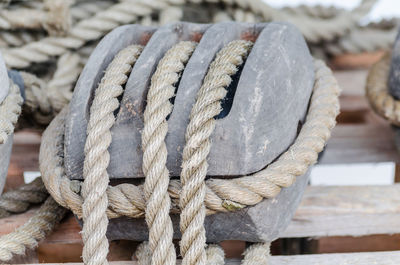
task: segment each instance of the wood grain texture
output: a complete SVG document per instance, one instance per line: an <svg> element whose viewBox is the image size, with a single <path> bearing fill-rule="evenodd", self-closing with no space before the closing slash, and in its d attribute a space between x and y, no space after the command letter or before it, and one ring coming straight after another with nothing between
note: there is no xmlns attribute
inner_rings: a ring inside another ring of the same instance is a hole
<svg viewBox="0 0 400 265"><path fill-rule="evenodd" d="M302 201L294 217L286 230L281 235L281 237L314 237L337 236L357 236L377 234L393 234L400 233L400 207L400 184L388 186L362 186L340 187L309 187L307 188ZM47 238L44 242L52 243L56 244L61 243L78 243L82 242L79 232L80 228L74 216L70 215L56 229L52 235ZM27 221L30 216L34 213L35 208L26 213L5 218L0 219L0 235L6 234L10 232Z"/></svg>
<svg viewBox="0 0 400 265"><path fill-rule="evenodd" d="M374 264L385 265L396 265L400 263L400 251L395 251L391 252L377 252L357 253L335 254L318 254L306 255L284 256L272 256L270 265L337 265L341 264L362 265L370 265ZM116 262L110 262L110 265L140 265L135 261L118 261ZM83 265L83 263L51 263L43 264L41 265ZM239 265L241 261L237 260L226 260L226 265ZM176 264L180 264L179 260ZM40 265L38 264L31 264L34 265Z"/></svg>

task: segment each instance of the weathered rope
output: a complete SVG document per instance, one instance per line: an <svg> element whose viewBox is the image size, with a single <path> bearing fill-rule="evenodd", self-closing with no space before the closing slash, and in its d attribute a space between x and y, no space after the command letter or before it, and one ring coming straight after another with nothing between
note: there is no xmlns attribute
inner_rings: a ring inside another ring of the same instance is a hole
<svg viewBox="0 0 400 265"><path fill-rule="evenodd" d="M184 0L180 1L166 0L140 1L141 0L121 0L121 2L111 6L106 10L100 11L96 10L94 16L81 20L70 29L67 36L63 37L47 37L35 42L29 43L20 47L9 48L2 51L7 65L13 68L27 68L30 64L49 61L52 57L61 55L69 50L74 50L80 48L88 42L98 39L111 30L120 25L140 21L145 24L161 23L179 20L182 16L182 9L183 5L193 2L204 4L214 4L219 2L223 4L228 8L234 8L234 13L231 17L241 20L255 22L257 16L262 21L287 21L296 25L304 35L308 42L313 43L324 41L331 41L337 38L345 35L350 31L358 26L359 20L370 11L376 0L363 0L357 8L350 12L342 12L337 16L330 19L321 19L304 15L297 15L272 8L264 2L260 0L220 0L214 1L206 0L198 1ZM158 21L153 21L151 17L154 13L159 15ZM82 17L79 13L76 17L80 18Z"/></svg>
<svg viewBox="0 0 400 265"><path fill-rule="evenodd" d="M335 55L339 55L345 53L352 53L371 52L379 50L386 50L390 49L393 44L398 31L397 27L385 30L380 29L368 28L358 28L353 30L346 35L340 38L335 42L327 43L324 48L328 54Z"/></svg>
<svg viewBox="0 0 400 265"><path fill-rule="evenodd" d="M288 187L295 181L295 177L303 175L309 166L317 162L317 155L324 147L335 124L336 117L339 112L339 104L338 97L340 90L329 68L321 61L315 60L315 67L316 76L313 93L306 121L292 146L275 161L263 170L252 175L231 179L212 179L206 180L206 194L205 203L208 213L233 211L256 204L264 198L271 198L277 195L282 187ZM79 181L70 181L65 175L63 167L63 143L66 108L54 119L43 134L39 159L43 182L49 192L59 204L73 211L76 215L81 216L82 197L79 195L80 185ZM143 187L129 184L123 184L115 186L108 186L107 191L109 202L107 214L109 218L115 218L121 216L127 216L135 218L143 216L145 209ZM179 202L181 187L180 181L171 180L168 191L173 201ZM180 209L172 208L172 212L179 213Z"/></svg>
<svg viewBox="0 0 400 265"><path fill-rule="evenodd" d="M136 45L131 45L119 52L109 65L96 91L90 110L90 114L87 131L87 137L85 145L85 156L83 172L82 197L84 200L82 206L82 215L84 223L82 230L82 236L84 244L82 256L84 263L92 265L107 264L108 242L106 235L108 220L106 212L108 205L108 198L106 192L109 181L107 170L110 158L110 154L107 150L112 140L110 129L115 121L114 112L119 106L119 102L117 98L123 93L123 86L126 82L129 74L143 47Z"/></svg>
<svg viewBox="0 0 400 265"><path fill-rule="evenodd" d="M49 197L32 218L29 219L27 223L17 228L14 232L0 237L0 261L5 262L11 260L14 255L21 255L25 254L26 248L32 249L36 247L39 241L45 237L48 233L52 231L55 225L63 218L67 211L61 207L50 197Z"/></svg>
<svg viewBox="0 0 400 265"><path fill-rule="evenodd" d="M242 260L241 265L257 265L261 264L265 265L269 265L270 249L270 244L269 242L267 243L258 243L254 244L247 248L243 255L244 255L244 259Z"/></svg>
<svg viewBox="0 0 400 265"><path fill-rule="evenodd" d="M60 35L68 31L69 27L69 10L68 1L60 0L45 0L44 3L43 9L20 8L11 10L4 9L0 10L0 29L4 30L27 29L44 29L51 35Z"/></svg>
<svg viewBox="0 0 400 265"><path fill-rule="evenodd" d="M180 219L180 228L182 235L180 246L181 254L183 258L182 263L184 265L205 264L206 258L205 248L206 240L204 225L204 221L206 214L204 202L206 194L206 186L204 181L207 174L208 165L207 158L211 145L209 138L215 127L215 118L222 110L220 101L226 96L228 86L232 81L231 76L235 74L251 50L253 43L248 41L239 40L231 42L219 51L211 64L198 93L196 101L192 108L190 116L190 121L187 127L185 136L186 142L182 156L182 169L180 177L182 188L180 195L180 206L181 210Z"/></svg>
<svg viewBox="0 0 400 265"><path fill-rule="evenodd" d="M14 127L18 120L19 115L21 112L21 107L23 100L20 94L20 91L17 85L16 85L10 80L9 82L10 90L7 96L0 105L0 144L3 144L7 140L8 136L14 132Z"/></svg>
<svg viewBox="0 0 400 265"><path fill-rule="evenodd" d="M390 93L388 87L388 80L390 68L390 64L391 58L390 53L387 53L382 59L372 66L370 70L367 78L366 91L366 95L368 99L370 104L377 114L389 121L392 125L400 126L400 101L395 99Z"/></svg>
<svg viewBox="0 0 400 265"><path fill-rule="evenodd" d="M43 62L48 61L51 57L63 54L70 49L77 49L81 47L87 42L98 39L116 27L120 25L131 23L136 21L138 17L152 14L154 10L159 10L168 6L165 0L144 1L134 0L126 0L112 6L108 9L97 13L92 17L82 20L71 29L66 37L47 37L35 42L30 43L21 47L7 49L3 51L3 56L8 67L15 68L24 68L35 62Z"/></svg>
<svg viewBox="0 0 400 265"><path fill-rule="evenodd" d="M159 62L156 70L151 79L151 84L147 96L147 104L143 115L144 119L144 127L142 133L143 165L142 167L145 177L145 181L143 186L146 203L146 209L145 216L149 229L149 247L152 255L151 264L155 265L170 264L175 264L176 260L175 248L172 241L173 233L172 221L169 216L171 205L171 200L168 193L168 188L170 179L169 172L166 165L167 157L167 150L165 142L165 138L168 131L167 116L172 112L173 106L170 100L175 94L175 87L185 66L196 46L196 43L188 41L183 41L170 48Z"/></svg>
<svg viewBox="0 0 400 265"><path fill-rule="evenodd" d="M3 218L12 214L18 213L25 212L31 204L35 204L43 202L48 196L48 193L41 179L37 178L31 183L23 185L14 190L9 191L4 193L0 196L0 218Z"/></svg>

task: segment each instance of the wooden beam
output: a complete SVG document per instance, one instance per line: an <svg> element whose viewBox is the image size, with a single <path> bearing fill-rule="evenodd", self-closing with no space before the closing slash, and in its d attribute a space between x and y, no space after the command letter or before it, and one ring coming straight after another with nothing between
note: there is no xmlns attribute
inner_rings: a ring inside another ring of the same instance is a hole
<svg viewBox="0 0 400 265"><path fill-rule="evenodd" d="M281 237L313 237L336 236L357 236L377 234L393 234L400 233L400 207L400 184L396 184L385 186L320 186L312 186L308 187L301 203L287 230L282 233Z"/></svg>
<svg viewBox="0 0 400 265"><path fill-rule="evenodd" d="M301 265L335 265L340 264L363 265L378 264L383 265L396 264L400 264L400 251L395 251L391 252L376 252L354 253L326 254L297 255L291 256L272 256L270 265L280 265L284 264L288 265L292 264ZM117 261L108 263L111 265L140 265L135 261ZM45 264L41 263L42 264L30 264L34 265L83 265L83 263L49 263ZM237 260L226 260L226 265L239 265L241 261ZM179 260L177 264L180 264Z"/></svg>
<svg viewBox="0 0 400 265"><path fill-rule="evenodd" d="M330 164L355 163L363 163L390 162L400 162L400 156L395 146L394 139L394 133L389 124L372 124L342 125L340 124L334 128L331 139L329 140L325 151L320 160L320 163Z"/></svg>
<svg viewBox="0 0 400 265"><path fill-rule="evenodd" d="M301 203L287 230L282 233L281 237L291 238L296 237L352 236L357 236L377 234L396 234L400 233L400 207L400 184L386 186L329 186L325 187L319 186L313 186L307 187L305 194ZM79 232L80 228L74 216L70 215L55 230L43 243L49 244L70 243L78 243L82 242ZM0 219L0 236L11 232L17 227L27 221L35 210L31 210L26 213L5 218Z"/></svg>

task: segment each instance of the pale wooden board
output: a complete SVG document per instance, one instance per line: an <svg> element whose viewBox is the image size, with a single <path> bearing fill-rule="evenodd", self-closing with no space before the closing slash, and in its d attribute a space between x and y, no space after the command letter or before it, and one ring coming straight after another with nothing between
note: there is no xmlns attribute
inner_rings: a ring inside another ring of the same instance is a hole
<svg viewBox="0 0 400 265"><path fill-rule="evenodd" d="M312 186L308 187L301 203L290 225L280 237L312 237L335 236L357 236L377 234L391 234L400 233L400 183L388 186L358 186L326 187Z"/></svg>
<svg viewBox="0 0 400 265"><path fill-rule="evenodd" d="M347 264L352 265L370 265L374 264L385 265L395 265L400 264L400 251L394 251L392 252L375 252L357 253L335 254L321 254L305 255L283 256L272 256L271 259L270 265L343 265ZM110 262L109 265L140 265L135 261L118 261L116 262ZM46 264L40 263L44 265L81 265L84 263L48 263ZM226 265L239 265L241 261L237 260L226 260ZM34 265L40 265L38 264L31 264ZM180 264L179 260L177 263Z"/></svg>
<svg viewBox="0 0 400 265"><path fill-rule="evenodd" d="M320 163L330 164L355 163L366 163L387 162L391 161L396 162L400 162L400 156L395 146L394 139L394 133L389 124L378 123L374 124L368 123L370 124L359 124L355 125L349 124L340 124L334 128L331 139L329 140L325 152L321 158Z"/></svg>
<svg viewBox="0 0 400 265"><path fill-rule="evenodd" d="M320 187L316 186L307 188L302 201L293 219L286 231L281 234L281 237L313 237L336 236L357 236L377 234L393 234L400 233L400 184L396 184L389 186L380 186ZM80 228L74 217L71 216L65 219L62 224L58 226L52 235L47 238L45 242L54 244L63 243L78 243L82 242L79 232ZM33 214L34 210L31 210L26 213L5 218L0 219L0 236L11 232L17 227L23 224Z"/></svg>

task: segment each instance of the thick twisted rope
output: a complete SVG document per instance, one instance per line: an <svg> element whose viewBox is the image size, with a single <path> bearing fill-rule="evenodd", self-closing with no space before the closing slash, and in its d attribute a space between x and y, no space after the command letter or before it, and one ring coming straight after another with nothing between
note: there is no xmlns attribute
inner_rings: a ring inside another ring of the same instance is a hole
<svg viewBox="0 0 400 265"><path fill-rule="evenodd" d="M70 49L77 49L83 46L86 42L98 39L116 27L120 25L131 23L137 20L139 16L143 16L152 14L154 10L159 10L166 7L167 3L162 0L156 0L147 2L136 0L127 0L114 5L105 11L99 12L94 16L79 22L71 29L66 37L50 37L44 38L37 42L30 43L21 47L8 49L3 51L3 56L8 67L15 68L23 68L27 67L34 62L38 63L48 61L51 57L63 54Z"/></svg>
<svg viewBox="0 0 400 265"><path fill-rule="evenodd" d="M119 52L112 61L108 67L96 91L90 110L90 114L87 131L87 137L85 145L85 156L83 172L84 181L82 185L82 197L84 201L82 205L82 215L84 223L82 231L82 236L84 244L82 256L84 263L90 265L107 264L108 242L106 235L108 220L106 212L108 205L108 200L106 190L108 186L109 179L107 169L110 159L108 148L111 143L112 138L110 130L115 121L114 112L119 106L119 102L117 98L123 93L123 86L126 82L129 74L143 47L136 45L131 45Z"/></svg>
<svg viewBox="0 0 400 265"><path fill-rule="evenodd" d="M17 228L14 232L0 237L0 261L5 262L11 260L14 255L24 255L27 248L32 249L36 247L41 239L45 238L46 235L53 230L54 226L63 218L67 211L61 207L50 197L49 197L32 218L29 219L27 223Z"/></svg>
<svg viewBox="0 0 400 265"><path fill-rule="evenodd" d="M7 96L0 105L0 144L3 144L7 140L8 136L14 132L14 127L18 120L18 118L21 112L21 106L23 102L23 98L21 97L19 89L17 85L16 85L10 80L8 85L10 86L10 90Z"/></svg>
<svg viewBox="0 0 400 265"><path fill-rule="evenodd" d="M275 161L263 170L254 174L233 179L212 179L206 180L206 192L205 203L208 214L219 212L235 211L244 207L254 205L266 198L275 197L280 191L281 187L291 186L297 176L301 176L306 172L308 167L316 162L318 153L322 151L335 124L336 117L339 112L339 104L338 97L340 90L329 68L321 61L316 60L315 65L316 79L308 113L305 123L292 146ZM65 109L54 119L43 134L39 159L43 182L49 192L59 204L73 211L76 215L81 216L82 199L79 194L80 188L80 182L69 180L65 175L63 167L63 143L65 120L67 110ZM127 216L135 218L143 216L145 208L143 189L141 185L137 186L130 184L123 184L115 186L108 186L107 191L109 197L108 218ZM181 190L181 182L171 179L168 190L173 201L178 203ZM172 208L172 213L179 213L180 209Z"/></svg>
<svg viewBox="0 0 400 265"><path fill-rule="evenodd" d="M205 264L206 258L205 248L206 239L204 226L203 226L206 213L205 208L204 201L206 193L206 186L204 181L207 174L208 164L206 160L211 147L209 138L215 127L215 118L222 110L220 101L226 96L228 86L232 81L231 76L237 72L238 68L244 61L252 47L252 42L240 40L231 42L218 52L215 59L211 64L203 83L198 93L196 101L191 111L190 117L190 121L187 127L185 136L186 142L182 156L182 169L180 177L182 188L180 195L180 206L181 210L180 219L180 229L182 233L182 238L180 244L183 265Z"/></svg>
<svg viewBox="0 0 400 265"><path fill-rule="evenodd" d="M58 58L56 70L53 75L50 81L47 83L46 92L53 111L53 118L55 114L61 111L63 107L69 103L72 97L73 88L78 78L83 67L82 58L76 53L65 53Z"/></svg>
<svg viewBox="0 0 400 265"><path fill-rule="evenodd" d="M14 190L9 191L2 194L0 198L0 218L6 217L12 214L25 212L31 204L35 204L43 202L48 196L48 193L41 179L37 178L31 183L23 185Z"/></svg>
<svg viewBox="0 0 400 265"><path fill-rule="evenodd" d="M390 49L393 44L398 31L397 27L386 30L370 28L358 28L353 30L346 35L338 39L336 42L328 43L324 46L324 48L328 54L339 55L345 53L351 53L372 52L378 50L386 50Z"/></svg>
<svg viewBox="0 0 400 265"><path fill-rule="evenodd" d="M142 133L143 165L142 167L145 176L144 189L144 194L146 201L146 211L145 215L149 230L149 247L152 254L151 264L155 265L170 264L175 264L176 260L175 249L172 241L173 233L172 221L169 216L171 205L171 201L168 192L169 180L170 182L169 172L166 165L167 157L167 150L165 142L165 138L168 131L167 116L172 112L173 106L170 100L175 94L175 87L185 66L196 46L196 43L188 41L183 41L170 48L159 62L156 70L151 79L151 84L147 96L147 104L143 115L144 119L144 127Z"/></svg>
<svg viewBox="0 0 400 265"><path fill-rule="evenodd" d="M244 253L244 259L242 260L241 265L256 265L261 264L266 265L270 265L269 261L270 253L270 243L256 243L247 248L245 252Z"/></svg>
<svg viewBox="0 0 400 265"><path fill-rule="evenodd" d="M23 68L27 67L32 63L36 63L48 61L51 57L58 56L69 50L77 49L83 46L87 42L98 39L111 30L119 25L131 23L138 20L143 17L146 24L151 24L151 15L163 10L160 19L163 21L173 21L182 16L177 8L169 8L175 2L171 0L157 0L151 1L129 0L125 0L120 3L113 5L108 9L97 13L92 17L82 20L72 27L66 37L48 37L19 47L7 49L3 51L6 63L9 67L16 68ZM359 6L351 12L345 12L331 19L318 19L300 15L294 15L281 11L275 10L260 0L217 0L229 7L236 7L244 11L236 11L236 18L240 19L242 17L245 21L254 20L253 16L249 17L246 13L250 12L259 17L264 21L278 20L288 21L298 26L300 30L308 41L313 43L330 40L345 35L350 30L356 27L359 20L370 11L371 7L375 4L376 0L363 0ZM187 0L183 0L177 2L180 5L193 1ZM210 2L207 0L203 0L205 3Z"/></svg>
<svg viewBox="0 0 400 265"><path fill-rule="evenodd" d="M376 111L375 112L385 119L389 121L392 125L400 126L400 101L395 99L390 93L388 87L388 80L390 68L390 53L387 53L382 59L372 66L368 74L366 88L366 95L372 108Z"/></svg>
<svg viewBox="0 0 400 265"><path fill-rule="evenodd" d="M45 29L52 35L59 35L68 30L69 24L69 10L68 1L60 0L46 0L44 7L48 10L40 9L36 9L22 8L10 10L4 9L0 10L0 29L4 30L27 29Z"/></svg>

